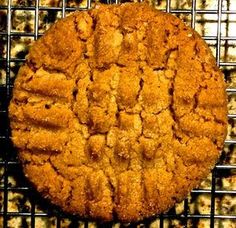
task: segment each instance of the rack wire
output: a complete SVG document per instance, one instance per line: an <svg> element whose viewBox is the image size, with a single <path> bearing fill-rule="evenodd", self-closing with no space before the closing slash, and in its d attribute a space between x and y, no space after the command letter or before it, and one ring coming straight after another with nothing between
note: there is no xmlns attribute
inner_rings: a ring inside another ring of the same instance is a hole
<svg viewBox="0 0 236 228"><path fill-rule="evenodd" d="M87 221L80 221L78 218L66 215L40 198L22 174L17 155L10 142L10 131L8 121L8 106L15 76L20 66L25 60L25 56L31 41L37 40L52 23L60 17L64 17L76 10L87 10L95 3L90 0L79 1L67 0L0 0L0 173L1 177L0 184L0 227L100 227L121 227L125 224L98 224ZM176 15L198 31L210 46L216 58L217 64L224 72L228 87L227 91L229 98L229 130L220 162L214 168L211 175L201 184L200 188L192 191L188 198L167 213L136 224L128 224L133 227L236 227L236 131L235 127L236 111L236 33L236 0L149 0L150 4L159 9ZM112 0L100 1L100 2L110 4L122 3L124 1Z"/></svg>

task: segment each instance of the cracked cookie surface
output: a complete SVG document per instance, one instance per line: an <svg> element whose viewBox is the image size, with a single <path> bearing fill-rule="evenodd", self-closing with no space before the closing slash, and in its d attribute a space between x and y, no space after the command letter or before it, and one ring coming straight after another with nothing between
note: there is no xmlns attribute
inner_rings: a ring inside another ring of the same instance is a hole
<svg viewBox="0 0 236 228"><path fill-rule="evenodd" d="M223 76L217 67L210 50L198 34L174 16L155 10L144 4L127 3L120 5L100 5L96 8L85 12L76 12L53 25L46 34L34 43L30 51L25 65L21 67L14 85L13 97L9 107L13 143L18 149L20 158L26 175L42 195L67 212L79 215L83 217L110 221L117 218L122 221L136 221L165 211L184 198L190 190L197 186L213 167L219 156L226 136L227 115L225 86Z"/></svg>

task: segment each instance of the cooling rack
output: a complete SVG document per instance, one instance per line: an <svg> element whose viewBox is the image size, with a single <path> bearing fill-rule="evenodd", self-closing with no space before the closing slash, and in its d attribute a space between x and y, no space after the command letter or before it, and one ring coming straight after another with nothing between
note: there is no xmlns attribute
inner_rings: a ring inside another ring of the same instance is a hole
<svg viewBox="0 0 236 228"><path fill-rule="evenodd" d="M199 188L192 191L188 198L167 213L136 224L121 224L117 223L99 224L87 221L80 221L78 218L63 214L60 210L52 206L38 196L36 192L27 181L22 173L16 153L10 141L10 131L8 121L8 105L11 95L14 79L20 66L25 60L25 56L31 43L38 38L58 19L67 15L76 10L86 10L92 7L96 2L89 0L0 0L0 179L0 227L122 227L126 226L137 227L228 227L236 228L236 218L236 111L236 0L148 0L149 4L156 8L176 15L198 31L201 36L206 40L216 58L217 64L224 72L229 100L228 107L229 111L228 118L228 134L225 142L225 146L220 160L206 180L203 181ZM126 1L103 0L99 2L109 4L118 4Z"/></svg>

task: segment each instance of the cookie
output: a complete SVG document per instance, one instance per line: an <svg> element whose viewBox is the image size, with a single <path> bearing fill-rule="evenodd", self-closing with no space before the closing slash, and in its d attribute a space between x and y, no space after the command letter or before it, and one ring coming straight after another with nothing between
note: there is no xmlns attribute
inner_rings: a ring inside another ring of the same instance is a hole
<svg viewBox="0 0 236 228"><path fill-rule="evenodd" d="M216 65L214 57L207 45L196 32L187 26L178 18L169 14L155 10L145 4L126 3L119 5L99 5L90 11L76 12L54 24L31 48L25 64L21 68L15 81L12 99L9 108L9 115L12 132L12 140L18 151L25 174L41 194L66 212L85 218L109 221L116 219L126 222L140 220L166 211L181 200L207 176L219 157L226 136L227 120L227 101L223 76Z"/></svg>

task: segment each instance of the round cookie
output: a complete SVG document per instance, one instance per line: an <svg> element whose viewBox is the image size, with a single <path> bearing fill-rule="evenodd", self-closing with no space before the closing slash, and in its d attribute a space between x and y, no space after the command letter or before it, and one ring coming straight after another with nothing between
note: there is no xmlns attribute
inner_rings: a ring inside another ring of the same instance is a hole
<svg viewBox="0 0 236 228"><path fill-rule="evenodd" d="M54 24L30 49L25 65L21 67L15 82L12 99L9 108L9 113L13 143L18 149L25 174L41 194L65 211L82 217L107 221L115 219L122 221L136 221L166 211L179 201L183 200L192 189L198 186L201 180L207 176L219 157L226 136L227 120L227 101L223 76L217 66L209 48L199 35L175 16L155 10L145 4L128 3L119 5L99 5L94 9L85 12L76 12Z"/></svg>

